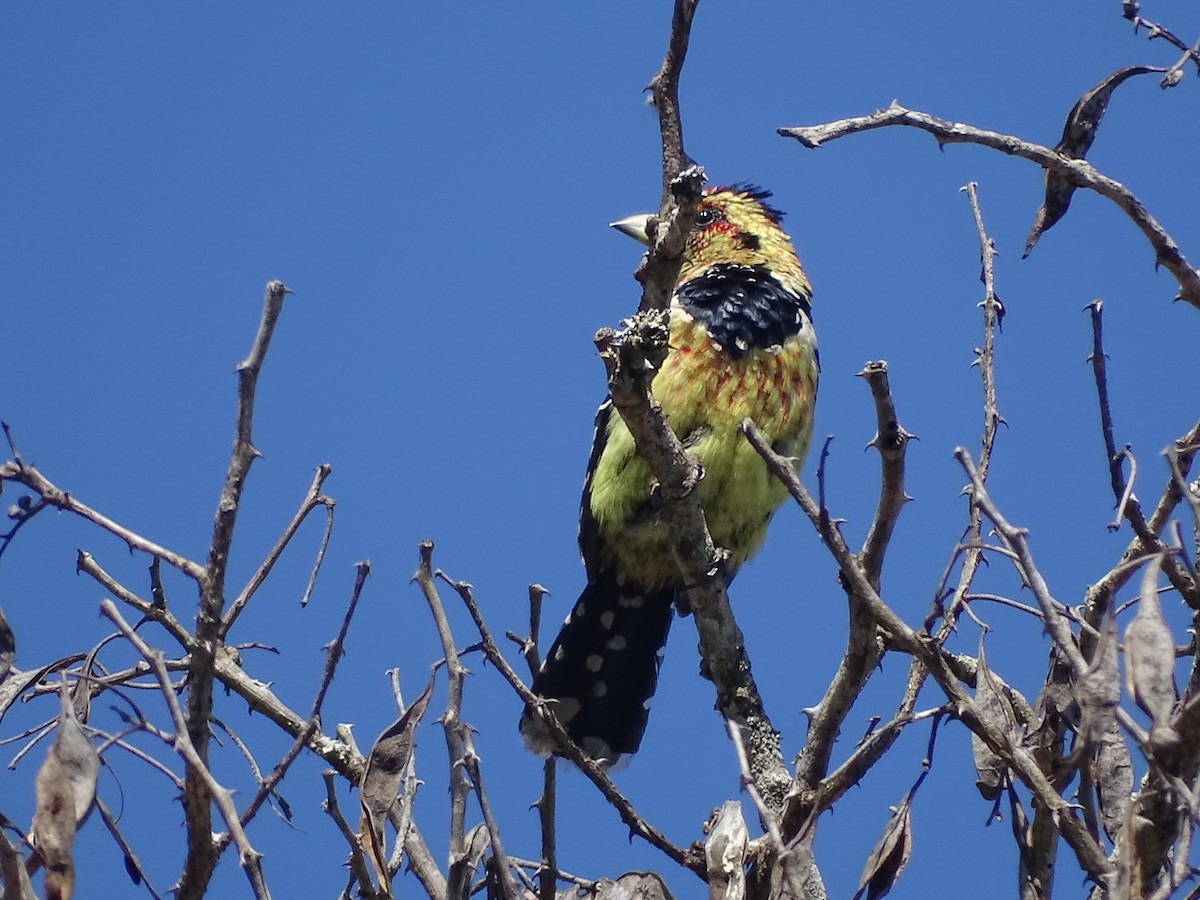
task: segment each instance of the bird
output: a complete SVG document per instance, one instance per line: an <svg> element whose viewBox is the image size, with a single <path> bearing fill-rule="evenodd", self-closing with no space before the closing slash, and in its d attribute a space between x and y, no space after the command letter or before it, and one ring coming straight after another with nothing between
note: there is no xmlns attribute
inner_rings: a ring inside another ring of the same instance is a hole
<svg viewBox="0 0 1200 900"><path fill-rule="evenodd" d="M801 463L810 442L820 363L812 320L810 284L769 192L747 182L708 187L701 195L670 304L668 352L650 387L668 422L703 473L697 488L713 543L725 551L723 574L727 585L763 542L769 522L787 492L738 429L750 417L777 452ZM604 769L621 767L640 748L675 607L686 612L685 590L671 550L671 536L652 496L653 479L620 415L607 398L598 411L581 504L579 543L588 581L535 675L531 689L551 708L573 742ZM525 746L544 758L562 752L538 707L528 704L519 723ZM615 229L649 246L649 215L634 215L613 223Z"/></svg>

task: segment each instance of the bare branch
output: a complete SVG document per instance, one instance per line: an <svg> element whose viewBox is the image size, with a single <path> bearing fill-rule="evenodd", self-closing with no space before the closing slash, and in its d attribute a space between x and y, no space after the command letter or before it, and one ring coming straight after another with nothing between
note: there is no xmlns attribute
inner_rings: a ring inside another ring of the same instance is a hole
<svg viewBox="0 0 1200 900"><path fill-rule="evenodd" d="M188 682L187 715L188 738L200 767L189 765L184 796L189 852L185 870L178 886L178 900L198 900L206 891L217 858L211 837L210 776L206 777L213 684L217 650L221 642L226 570L242 491L252 462L260 454L252 442L252 427L257 381L288 288L280 281L271 281L266 286L260 325L249 355L239 364L238 408L234 442L223 488L217 505L208 556L200 582L200 595Z"/></svg>
<svg viewBox="0 0 1200 900"><path fill-rule="evenodd" d="M894 102L888 107L866 116L844 119L815 126L783 128L777 130L780 135L793 138L810 149L835 139L875 129L894 126L914 127L932 133L940 144L974 143L1034 162L1042 168L1068 176L1076 186L1092 190L1116 204L1142 232L1154 250L1156 262L1168 269L1180 285L1179 297L1200 310L1200 272L1191 266L1174 240L1124 185L1102 174L1087 161L1068 158L1044 146L1024 141L1013 136L940 119L923 112L907 109Z"/></svg>
<svg viewBox="0 0 1200 900"><path fill-rule="evenodd" d="M319 570L332 525L332 518L335 501L320 494L320 490L332 471L332 467L326 463L317 467L313 480L299 508L270 552L224 615L221 631L222 637L226 636L249 601L269 575L277 561L309 514L319 506L327 509L326 531L304 596L309 596Z"/></svg>
<svg viewBox="0 0 1200 900"><path fill-rule="evenodd" d="M860 554L866 574L873 584L878 588L884 557L902 507L911 499L904 491L905 458L908 442L914 438L899 422L889 384L887 362L882 361L869 361L858 374L869 385L876 408L877 431L868 445L877 449L881 460L881 483L877 509Z"/></svg>
<svg viewBox="0 0 1200 900"><path fill-rule="evenodd" d="M101 604L101 612L115 624L125 638L150 665L158 679L175 728L173 739L176 750L186 761L189 774L205 779L207 794L217 806L239 851L239 863L245 871L256 899L267 900L270 896L261 869L261 856L252 846L243 830L232 800L232 794L218 783L199 755L188 735L188 723L177 701L172 683L161 654L145 643L126 622L113 602L105 599ZM211 834L206 836L207 855L215 855L215 843ZM189 858L194 855L195 845L190 844ZM182 887L182 883L176 887L177 895Z"/></svg>
<svg viewBox="0 0 1200 900"><path fill-rule="evenodd" d="M203 578L204 570L198 564L135 533L79 501L75 497L59 488L47 479L34 466L14 461L0 463L0 481L10 481L21 484L36 494L49 505L66 512L72 513L92 523L126 543L131 549L141 551L163 560L190 578L198 582Z"/></svg>
<svg viewBox="0 0 1200 900"><path fill-rule="evenodd" d="M703 877L705 866L702 855L691 849L684 850L671 843L664 835L643 819L634 806L620 792L603 769L587 756L571 739L553 712L553 707L531 692L500 652L480 612L469 584L445 578L463 600L481 636L481 648L487 660L496 668L526 705L537 708L547 727L561 749L562 755L577 767L601 792L633 834L640 836L675 862Z"/></svg>
<svg viewBox="0 0 1200 900"><path fill-rule="evenodd" d="M1087 876L1100 883L1107 883L1113 868L1102 849L1090 835L1084 822L1076 818L1074 811L1045 776L1031 752L982 718L974 702L963 689L955 672L955 661L928 637L915 631L894 613L876 592L839 532L831 526L816 502L804 487L786 460L760 443L754 444L773 472L784 481L790 493L813 524L826 547L835 559L848 590L857 594L879 626L888 633L892 646L919 659L928 669L950 702L954 715L985 742L1048 809ZM790 820L785 813L785 826Z"/></svg>
<svg viewBox="0 0 1200 900"><path fill-rule="evenodd" d="M163 604L143 599L122 585L98 564L90 553L80 550L77 555L76 570L92 577L115 597L135 609L147 619L158 623L176 640L185 651L190 651L194 643L191 634Z"/></svg>
<svg viewBox="0 0 1200 900"><path fill-rule="evenodd" d="M262 804L272 795L301 751L307 747L312 737L319 731L321 710L335 675L338 664L344 653L344 647L348 630L370 570L370 562L362 561L355 564L356 578L338 633L326 648L326 661L305 729L295 737L292 745L276 765L266 779L261 781L254 797L242 812L240 819L243 825L248 824L257 813Z"/></svg>
<svg viewBox="0 0 1200 900"><path fill-rule="evenodd" d="M357 883L360 894L368 898L375 898L389 895L376 892L370 873L370 868L357 833L349 825L339 807L334 777L336 773L329 769L323 773L326 795L321 805L322 809L328 814L349 846L349 865L353 880Z"/></svg>
<svg viewBox="0 0 1200 900"><path fill-rule="evenodd" d="M428 603L442 645L449 682L446 707L440 720L444 731L448 754L450 787L450 814L448 892L451 897L464 896L470 881L471 872L467 865L470 857L465 825L467 794L471 786L464 772L465 746L460 721L464 677L467 670L462 666L446 614L438 593L431 564L433 545L432 541L422 540L419 546L419 565L413 576Z"/></svg>
<svg viewBox="0 0 1200 900"><path fill-rule="evenodd" d="M1118 521L1123 514L1140 540L1138 555L1145 553L1163 554L1168 548L1158 535L1166 520L1156 527L1146 521L1140 502L1133 493L1133 484L1136 473L1136 462L1128 446L1120 453L1116 450L1113 423L1108 396L1106 356L1103 348L1102 301L1095 300L1087 306L1091 318L1093 335L1093 349L1090 357L1100 406L1101 423L1112 489L1118 505ZM1194 609L1200 610L1200 588L1193 574L1172 555L1164 558L1164 572L1188 604ZM1163 501L1172 499L1172 506L1188 495L1188 491L1180 492L1173 475L1163 493ZM1200 442L1192 440L1177 458L1189 463ZM1130 460L1130 478L1125 480L1121 466L1122 457Z"/></svg>

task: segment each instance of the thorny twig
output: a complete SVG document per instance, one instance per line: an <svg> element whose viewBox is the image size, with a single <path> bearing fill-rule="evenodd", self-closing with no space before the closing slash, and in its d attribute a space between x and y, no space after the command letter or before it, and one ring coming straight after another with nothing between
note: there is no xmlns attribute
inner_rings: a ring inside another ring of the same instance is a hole
<svg viewBox="0 0 1200 900"><path fill-rule="evenodd" d="M1130 524L1141 543L1140 553L1165 553L1167 545L1157 536L1167 521L1163 518L1157 528L1147 521L1139 501L1133 493L1133 484L1136 474L1136 464L1131 450L1127 447L1120 453L1116 450L1113 423L1108 391L1106 356L1104 352L1102 318L1103 302L1096 299L1086 307L1090 314L1093 336L1093 348L1090 356L1100 409L1100 416L1111 485L1118 507L1118 522L1122 515ZM1192 608L1200 610L1200 585L1193 574L1172 555L1164 559L1164 571L1171 582ZM1165 501L1170 494L1176 503L1188 493L1179 491L1172 474L1163 497ZM1121 466L1122 457L1130 461L1130 477L1125 480ZM1198 447L1190 447L1185 456L1188 463Z"/></svg>
<svg viewBox="0 0 1200 900"><path fill-rule="evenodd" d="M810 520L837 564L848 590L857 593L878 625L889 634L892 646L917 658L929 671L949 701L956 717L981 739L1045 806L1074 852L1081 867L1093 880L1106 884L1114 867L1088 832L1085 824L1074 816L1071 805L1064 799L1042 771L1032 753L1011 735L1004 733L988 722L960 683L952 658L926 636L914 630L895 614L874 589L841 535L824 521L817 503L800 482L787 460L775 453L759 439L755 446L773 472L786 484L790 493ZM750 431L752 442L756 435Z"/></svg>
<svg viewBox="0 0 1200 900"><path fill-rule="evenodd" d="M660 832L646 821L616 787L604 770L582 752L570 739L566 731L553 713L552 707L532 692L516 673L500 651L484 620L476 602L470 585L447 579L461 597L480 634L482 650L486 659L497 669L526 705L537 709L562 750L563 756L574 764L601 792L633 834L640 836L675 862L703 877L705 870L703 855L690 849L684 850L674 845Z"/></svg>
<svg viewBox="0 0 1200 900"><path fill-rule="evenodd" d="M321 565L331 529L335 501L319 492L333 469L328 463L317 466L313 480L299 508L272 549L225 613L221 628L222 636L226 636L252 597L265 581L276 563L310 513L318 507L324 507L327 511L325 531L301 605L311 592Z"/></svg>
<svg viewBox="0 0 1200 900"><path fill-rule="evenodd" d="M245 871L256 898L266 900L270 897L261 868L261 855L252 846L243 830L230 792L218 783L192 743L188 734L188 722L176 698L172 683L163 661L162 654L145 643L128 624L112 601L104 600L101 604L101 612L115 624L125 638L150 665L158 679L175 728L174 745L187 764L189 773L204 779L207 794L220 811L234 843L238 847L240 864ZM206 838L210 853L215 851L214 841L211 834Z"/></svg>
<svg viewBox="0 0 1200 900"><path fill-rule="evenodd" d="M923 112L907 109L894 102L889 107L864 116L844 119L815 126L782 128L777 130L780 135L793 138L810 149L832 140L874 129L895 126L915 127L933 134L940 144L959 143L974 143L1031 161L1043 168L1067 176L1074 185L1095 191L1120 207L1141 231L1155 252L1156 261L1170 271L1180 286L1180 298L1200 310L1200 275L1184 256L1177 243L1124 185L1104 175L1086 161L1066 157L1045 146L1025 141L1013 136L940 119Z"/></svg>
<svg viewBox="0 0 1200 900"><path fill-rule="evenodd" d="M254 817L261 806L273 793L301 752L319 730L322 707L335 675L337 666L343 655L346 637L366 580L370 573L370 564L365 560L355 564L356 576L351 595L337 635L326 647L326 660L304 731L295 737L292 745L265 779L261 779L256 793L241 815L242 824L246 824Z"/></svg>
<svg viewBox="0 0 1200 900"><path fill-rule="evenodd" d="M718 711L739 723L759 785L769 804L781 808L791 779L784 763L778 735L767 716L751 672L742 635L730 609L725 589L721 555L713 545L694 487L701 476L650 393L650 382L667 354L667 329L664 316L679 273L686 238L691 229L705 175L699 167L688 165L678 124L678 82L696 3L692 0L677 0L667 59L651 87L663 127L664 197L650 250L637 274L644 287L639 312L620 333L602 328L594 340L606 367L611 403L627 425L636 447L659 486L664 503L661 515L673 534L673 548L699 637L706 670L716 689Z"/></svg>
<svg viewBox="0 0 1200 900"><path fill-rule="evenodd" d="M784 838L788 841L807 829L809 823L820 811L821 782L828 773L834 742L854 702L873 673L882 653L876 622L861 599L843 577L849 603L848 645L836 672L819 703L806 711L809 721L805 745L797 757L795 783L784 824ZM909 499L904 489L905 454L912 435L900 424L890 389L886 362L868 362L859 374L870 386L876 412L876 432L868 446L874 446L880 454L881 476L877 510L860 554L854 560L873 589L878 590L884 555L902 507ZM754 423L746 421L741 428L760 455L767 446ZM837 529L821 505L822 528L830 532Z"/></svg>
<svg viewBox="0 0 1200 900"><path fill-rule="evenodd" d="M420 588L430 609L443 650L448 680L448 692L446 706L440 721L445 735L450 773L450 816L448 886L449 895L453 897L464 896L472 874L467 867L469 855L465 824L467 797L470 785L463 768L466 751L460 724L465 668L461 662L445 612L438 593L431 564L433 545L431 541L425 540L419 544L419 564L413 578Z"/></svg>
<svg viewBox="0 0 1200 900"><path fill-rule="evenodd" d="M189 851L177 890L178 900L199 900L207 890L217 858L211 835L211 789L207 773L209 722L212 712L217 653L223 639L222 614L225 602L225 578L241 497L252 462L261 454L253 445L252 428L258 380L288 288L281 281L271 281L266 286L259 328L248 356L238 365L238 405L233 446L223 488L217 504L208 555L199 584L199 601L188 681L187 714L188 737L200 766L188 765L184 798Z"/></svg>

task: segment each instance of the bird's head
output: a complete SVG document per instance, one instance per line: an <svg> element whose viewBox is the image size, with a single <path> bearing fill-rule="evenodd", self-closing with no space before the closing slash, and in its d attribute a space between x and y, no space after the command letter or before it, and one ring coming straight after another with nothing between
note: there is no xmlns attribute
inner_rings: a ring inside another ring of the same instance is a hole
<svg viewBox="0 0 1200 900"><path fill-rule="evenodd" d="M708 187L702 194L692 231L688 238L678 282L682 284L716 264L766 265L781 279L801 281L807 288L807 282L788 235L781 228L783 213L768 204L770 192L745 183ZM649 238L647 230L651 215L635 215L612 223L612 227L648 246Z"/></svg>

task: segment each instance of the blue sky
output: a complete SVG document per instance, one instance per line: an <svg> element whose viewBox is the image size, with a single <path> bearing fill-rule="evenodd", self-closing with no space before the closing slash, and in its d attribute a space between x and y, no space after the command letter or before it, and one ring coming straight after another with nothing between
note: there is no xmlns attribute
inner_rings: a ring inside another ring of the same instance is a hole
<svg viewBox="0 0 1200 900"><path fill-rule="evenodd" d="M436 540L436 564L473 584L496 633L526 627L526 584L537 580L553 590L545 639L584 581L574 542L579 489L604 376L590 338L636 308L638 248L606 224L658 201L657 121L641 95L665 48L669 3L599 4L218 4L201 7L9 4L0 13L0 410L25 456L60 486L155 541L202 559L232 435L236 363L250 346L265 281L279 277L292 288L260 385L255 464L242 508L231 581L247 578L300 501L317 463L332 463L338 522L313 603L296 608L321 527L310 522L234 635L279 647L279 655L247 652L247 667L304 710L362 557L374 568L324 720L353 722L364 747L394 716L384 670L398 665L412 694L441 650L411 575L420 538ZM1112 512L1090 371L1087 302L1104 298L1118 444L1132 443L1148 486L1163 482L1159 449L1195 422L1197 310L1170 301L1177 289L1134 227L1106 200L1082 193L1027 261L1019 258L1042 186L1031 164L902 130L878 131L807 152L774 129L866 113L892 101L1052 145L1075 98L1120 65L1174 63L1175 49L1132 33L1117 4L1067 0L1049 5L855 3L838 8L786 3L701 4L682 87L686 145L714 181L752 180L772 189L813 283L823 371L815 434L834 434L829 503L859 541L873 511L876 475L870 395L854 374L867 359L888 359L902 422L922 439L909 452L909 504L885 569L884 597L912 623L922 618L966 516L954 446L977 448L982 424L972 350L981 341L978 243L961 185L974 179L1000 253L998 290L1008 309L997 357L1002 431L990 485L1008 518L1027 527L1052 590L1067 604L1107 570L1129 537L1105 531ZM797 511L786 508L732 593L763 692L790 757L804 738L801 709L817 701L844 645L844 603L831 561ZM691 622L676 623L644 751L618 780L646 816L682 845L696 839L709 809L738 792L736 767L697 665ZM98 586L72 574L76 547L144 591L146 561L68 517L47 515L30 525L0 563L0 602L18 637L18 665L27 667L103 637ZM1190 72L1171 92L1143 77L1118 90L1090 160L1130 187L1196 262L1200 257L1197 85ZM923 897L934 878L945 893L1011 896L1015 861L1007 825L984 829L989 807L975 793L966 730L949 724L914 810L915 854L896 896ZM511 854L534 856L539 765L519 747L516 698L477 661L466 706ZM251 831L276 896L333 896L343 883L341 840L318 808L320 764L304 760L284 784L298 831L264 815ZM889 810L917 775L929 731L918 725L821 826L817 850L832 896L848 896ZM560 865L587 877L668 865L624 829L580 775L562 775ZM99 788L124 817L159 890L170 887L180 856L179 810L165 782L120 759ZM992 665L1032 695L1043 678L1046 642L1035 621L987 607ZM432 723L420 733L418 823L442 859L445 827L444 742ZM138 896L96 820L85 833L82 896ZM844 747L895 704L904 661L890 657L847 723ZM34 757L0 775L5 814L27 822ZM221 715L257 741L266 767L286 744L221 697ZM1164 0L1142 10L1194 42L1200 17L1192 5ZM217 775L249 790L241 758L227 750ZM997 563L979 586L1016 595L1016 580ZM3 733L53 714L45 703L10 714ZM218 876L231 896L247 890L231 858ZM194 599L185 582L167 588L181 618ZM948 840L971 865L938 870ZM699 895L692 876L669 873L678 897ZM468 619L454 609L460 643L472 642ZM978 634L964 627L960 648L973 651Z"/></svg>

